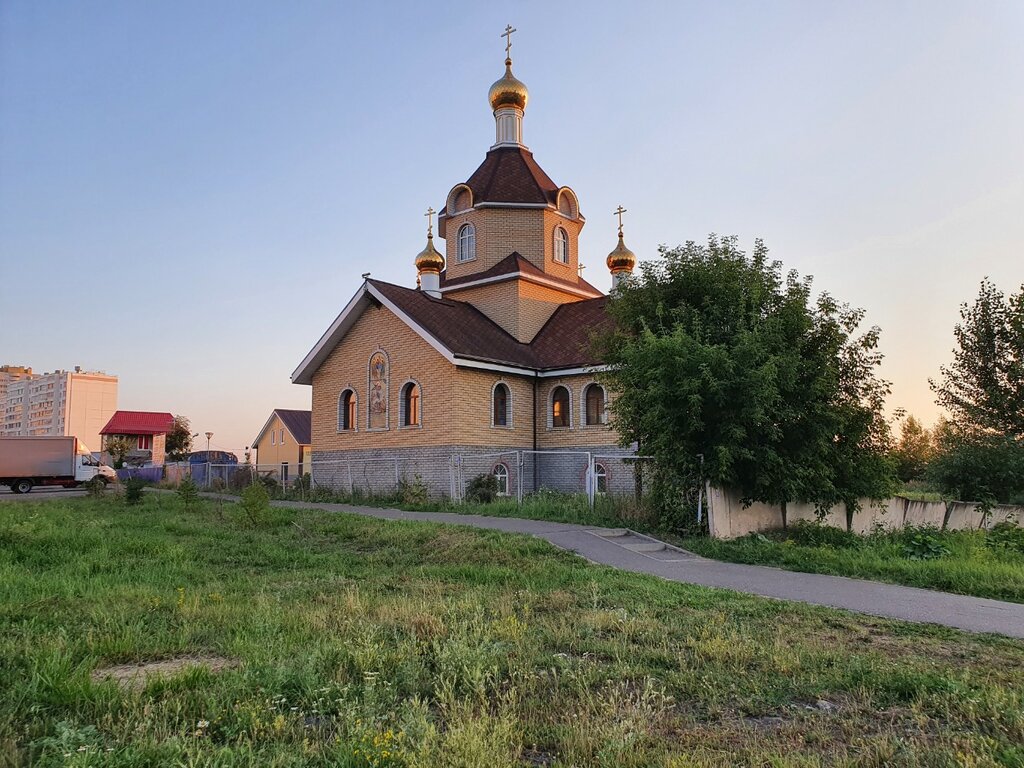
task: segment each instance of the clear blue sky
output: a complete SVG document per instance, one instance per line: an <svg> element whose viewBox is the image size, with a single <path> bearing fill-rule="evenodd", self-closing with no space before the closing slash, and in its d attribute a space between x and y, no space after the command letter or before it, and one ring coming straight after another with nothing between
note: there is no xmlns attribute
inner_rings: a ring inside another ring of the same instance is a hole
<svg viewBox="0 0 1024 768"><path fill-rule="evenodd" d="M604 257L614 245L614 206L627 206L627 243L641 256L713 232L738 235L747 248L760 236L784 265L815 276L815 286L867 310L867 321L883 327L884 375L895 383L892 401L930 422L938 415L926 382L949 357L959 302L971 300L985 274L1009 292L1024 282L1024 8L1022 2L448 3L235 2L89 3L6 0L0 10L0 361L47 370L78 365L119 374L121 408L181 412L223 449L239 449L251 441L273 407L309 407L309 388L290 385L289 375L358 286L360 272L411 286L415 279L411 261L423 244L425 207L440 207L450 186L469 177L494 139L486 89L502 72L504 24L513 23L515 71L532 92L524 124L525 140L554 181L575 188L588 221L580 245L589 280L608 288Z"/></svg>

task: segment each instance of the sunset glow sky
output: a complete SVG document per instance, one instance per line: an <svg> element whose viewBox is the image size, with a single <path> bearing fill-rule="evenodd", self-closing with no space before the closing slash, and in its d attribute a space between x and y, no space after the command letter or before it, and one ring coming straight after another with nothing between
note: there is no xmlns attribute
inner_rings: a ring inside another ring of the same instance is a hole
<svg viewBox="0 0 1024 768"><path fill-rule="evenodd" d="M409 286L416 282L411 259L423 247L426 206L440 208L450 187L470 176L495 138L486 89L503 72L503 26L513 23L515 73L530 89L523 139L555 182L575 189L588 222L579 242L586 278L605 291L611 285L603 259L615 244L615 206L626 206L626 243L642 258L655 256L658 246L734 233L748 249L759 236L786 266L815 277L814 287L867 310L867 322L882 327L883 375L894 383L890 406L906 408L929 424L938 414L927 382L950 357L959 303L972 300L984 275L1009 293L1024 284L1024 10L1022 2L442 3L240 2L68 3L8 0L0 9L0 362L50 370L78 365L120 376L120 408L183 413L220 448L242 452L275 407L309 408L310 389L290 384L289 375L356 290L362 273Z"/></svg>

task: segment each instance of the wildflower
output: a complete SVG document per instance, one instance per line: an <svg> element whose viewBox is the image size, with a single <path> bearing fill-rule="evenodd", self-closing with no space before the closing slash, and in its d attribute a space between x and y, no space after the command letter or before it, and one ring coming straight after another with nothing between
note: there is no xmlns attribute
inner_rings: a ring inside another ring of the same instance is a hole
<svg viewBox="0 0 1024 768"><path fill-rule="evenodd" d="M210 724L209 720L201 719L197 722L197 728L202 729L208 728Z"/></svg>

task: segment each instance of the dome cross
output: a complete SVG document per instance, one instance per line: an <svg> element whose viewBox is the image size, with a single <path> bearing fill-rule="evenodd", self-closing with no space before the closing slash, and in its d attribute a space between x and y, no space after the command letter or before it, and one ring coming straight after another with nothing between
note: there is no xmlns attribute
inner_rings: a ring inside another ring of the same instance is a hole
<svg viewBox="0 0 1024 768"><path fill-rule="evenodd" d="M506 27L504 32L499 36L506 37L506 43L505 49L506 53L506 58L510 60L510 51L512 46L511 39L511 35L517 31L510 23Z"/></svg>
<svg viewBox="0 0 1024 768"><path fill-rule="evenodd" d="M427 210L424 214L428 219L428 237L432 237L432 216L437 212L431 207L433 206L428 206Z"/></svg>
<svg viewBox="0 0 1024 768"><path fill-rule="evenodd" d="M612 214L618 216L618 234L621 238L623 234L623 225L622 214L628 211L620 204L617 208Z"/></svg>

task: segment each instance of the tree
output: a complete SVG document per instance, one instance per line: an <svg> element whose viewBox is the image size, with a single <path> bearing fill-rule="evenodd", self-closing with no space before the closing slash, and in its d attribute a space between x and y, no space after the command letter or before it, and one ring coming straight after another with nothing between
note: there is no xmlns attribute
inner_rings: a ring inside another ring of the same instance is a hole
<svg viewBox="0 0 1024 768"><path fill-rule="evenodd" d="M165 450L168 460L175 461L183 461L192 450L192 433L189 419L180 415L174 416L172 430L166 434Z"/></svg>
<svg viewBox="0 0 1024 768"><path fill-rule="evenodd" d="M111 457L114 469L119 469L123 467L125 458L136 448L136 442L125 436L108 437L105 441L105 450Z"/></svg>
<svg viewBox="0 0 1024 768"><path fill-rule="evenodd" d="M956 343L952 365L940 367L942 382L930 381L937 403L949 412L950 420L936 434L937 453L929 468L929 477L949 497L980 502L984 505L1019 500L1024 494L1024 286L1008 298L987 278L982 280L978 297L973 305L963 304L960 311L961 321L954 328Z"/></svg>
<svg viewBox="0 0 1024 768"><path fill-rule="evenodd" d="M924 427L913 415L909 415L902 424L900 436L892 453L893 458L896 464L896 471L899 478L904 483L922 479L929 464L935 454L935 445L932 432Z"/></svg>
<svg viewBox="0 0 1024 768"><path fill-rule="evenodd" d="M1007 298L987 278L982 280L978 297L973 305L961 304L961 321L953 328L957 344L952 365L940 367L942 382L929 381L937 397L936 402L947 410L957 428L965 432L983 432L1024 438L1024 284L1018 293Z"/></svg>
<svg viewBox="0 0 1024 768"><path fill-rule="evenodd" d="M703 460L703 476L716 484L736 488L745 499L779 504L785 525L786 504L806 500L826 506L843 502L855 507L860 496L882 497L890 490L893 478L887 422L880 415L889 384L876 378L878 328L856 335L864 313L840 304L826 294L811 303L809 281L792 272L783 276L781 263L768 260L767 248L758 240L750 258L737 248L736 239L711 237L705 246L691 242L674 249L661 248L659 261L643 263L641 272L625 282L609 305L617 328L599 341L599 348L609 367L608 382L619 394L612 405L615 424L624 442L637 441L641 451L656 458L657 483L669 491L693 483Z"/></svg>

